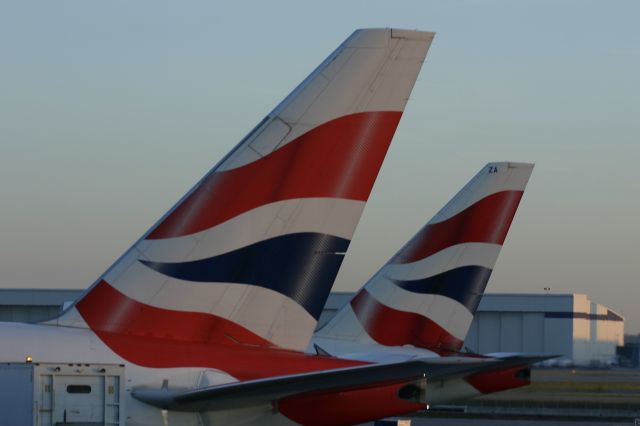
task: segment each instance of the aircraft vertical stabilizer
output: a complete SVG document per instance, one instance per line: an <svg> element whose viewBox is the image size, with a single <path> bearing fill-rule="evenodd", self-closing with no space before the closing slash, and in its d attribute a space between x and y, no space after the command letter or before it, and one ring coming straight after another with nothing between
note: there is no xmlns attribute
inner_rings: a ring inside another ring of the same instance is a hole
<svg viewBox="0 0 640 426"><path fill-rule="evenodd" d="M49 324L74 327L89 327L108 343L112 336L127 335L210 343L273 346L302 350L306 347L345 254L433 37L433 33L390 29L357 30L273 110L243 140L85 292L82 299Z"/></svg>
<svg viewBox="0 0 640 426"><path fill-rule="evenodd" d="M316 333L316 340L321 347L323 338L393 346L411 346L438 351L456 351L461 348L514 216L533 168L533 164L501 162L488 164L391 259L365 285L354 297L329 323Z"/></svg>

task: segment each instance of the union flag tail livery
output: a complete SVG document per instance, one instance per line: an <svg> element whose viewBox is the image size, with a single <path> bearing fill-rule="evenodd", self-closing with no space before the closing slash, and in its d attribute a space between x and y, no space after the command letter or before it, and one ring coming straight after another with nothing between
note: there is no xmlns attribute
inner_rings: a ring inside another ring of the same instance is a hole
<svg viewBox="0 0 640 426"><path fill-rule="evenodd" d="M303 350L307 345L358 222L433 37L433 33L384 29L357 30L283 101L95 283L76 304L53 322L59 326L88 327L103 338L112 333L211 343L235 343Z"/></svg>
<svg viewBox="0 0 640 426"><path fill-rule="evenodd" d="M387 346L409 346L443 352L460 350L492 271L533 168L533 164L501 162L488 164L395 255L375 274L345 307L325 326L317 332L314 340L320 347L339 352L335 347L337 342L366 343Z"/></svg>

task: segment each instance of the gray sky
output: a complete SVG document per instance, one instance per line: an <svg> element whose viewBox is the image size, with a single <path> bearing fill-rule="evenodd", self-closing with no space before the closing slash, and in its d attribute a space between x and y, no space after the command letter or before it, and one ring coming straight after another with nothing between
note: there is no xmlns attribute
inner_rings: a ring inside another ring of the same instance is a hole
<svg viewBox="0 0 640 426"><path fill-rule="evenodd" d="M627 332L640 333L639 286L640 150L640 3L636 1L425 1L219 2L110 1L0 2L0 287L87 287L200 177L355 28L393 26L437 31L437 35L334 289L356 290L391 254L425 222L486 162L505 160L536 162L536 168L487 290L495 292L540 292L549 285L553 292L582 292L626 316Z"/></svg>

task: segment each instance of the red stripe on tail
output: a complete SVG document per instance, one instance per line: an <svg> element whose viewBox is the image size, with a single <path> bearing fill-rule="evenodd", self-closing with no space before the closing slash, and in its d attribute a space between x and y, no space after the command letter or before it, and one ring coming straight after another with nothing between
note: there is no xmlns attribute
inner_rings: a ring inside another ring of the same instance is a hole
<svg viewBox="0 0 640 426"><path fill-rule="evenodd" d="M368 197L402 114L398 111L382 111L351 114L325 123L311 130L274 152L253 162L235 169L213 173L161 223L148 235L147 239L160 239L187 235L208 229L240 214L266 204L289 199L315 197L331 197L366 201Z"/></svg>
<svg viewBox="0 0 640 426"><path fill-rule="evenodd" d="M144 304L130 298L120 292L103 280L99 283L75 306L92 330L126 335L152 337L180 341L222 344L236 344L240 343L263 346L273 346L268 341L239 325L228 320L211 314L163 309Z"/></svg>
<svg viewBox="0 0 640 426"><path fill-rule="evenodd" d="M174 311L152 307L130 299L102 280L75 306L89 326L104 343L119 356L132 363L149 368L167 368L190 367L213 368L223 371L240 380L244 380L361 365L367 363L329 357L317 356L265 346L270 343L238 325L221 318L206 314Z"/></svg>
<svg viewBox="0 0 640 426"><path fill-rule="evenodd" d="M360 322L370 337L382 345L391 346L400 346L409 344L418 347L439 351L457 351L462 347L463 341L453 336L438 324L428 318L415 313L395 310L381 303L363 289L351 300L351 306Z"/></svg>
<svg viewBox="0 0 640 426"><path fill-rule="evenodd" d="M427 257L444 249L455 245L469 242L503 244L524 191L501 191L485 197L456 215L442 222L427 225L418 232L405 247L403 247L389 263L410 263Z"/></svg>

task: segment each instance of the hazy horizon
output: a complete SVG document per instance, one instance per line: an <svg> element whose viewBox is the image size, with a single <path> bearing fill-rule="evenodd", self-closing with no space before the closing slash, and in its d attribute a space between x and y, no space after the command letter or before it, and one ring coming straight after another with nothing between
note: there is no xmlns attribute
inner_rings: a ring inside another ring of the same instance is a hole
<svg viewBox="0 0 640 426"><path fill-rule="evenodd" d="M487 162L508 160L537 163L487 290L491 292L521 292L584 293L626 317L626 333L640 333L640 317L635 304L640 297L637 274L640 206L640 147L637 140L640 133L640 3L581 1L397 1L321 2L303 7L293 0L254 4L171 3L150 1L94 3L75 1L4 4L0 16L0 135L0 271L0 287L86 288L184 193L349 34L359 27L404 27L433 31L437 34L333 290L355 290Z"/></svg>

